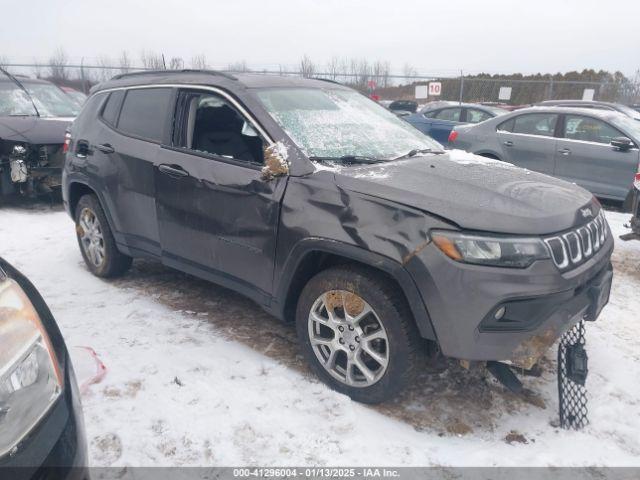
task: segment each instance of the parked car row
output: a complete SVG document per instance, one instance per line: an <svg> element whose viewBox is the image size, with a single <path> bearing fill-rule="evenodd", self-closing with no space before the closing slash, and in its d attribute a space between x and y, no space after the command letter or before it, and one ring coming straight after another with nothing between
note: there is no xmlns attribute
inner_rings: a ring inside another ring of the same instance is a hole
<svg viewBox="0 0 640 480"><path fill-rule="evenodd" d="M433 138L442 144L446 145L450 133L453 128L458 125L478 123L491 118L508 113L508 111L497 107L489 106L478 104L472 104L453 102L434 102L427 105L418 112L404 117L404 119L420 131Z"/></svg>
<svg viewBox="0 0 640 480"><path fill-rule="evenodd" d="M640 161L640 122L614 111L551 106L523 109L474 125L456 126L449 138L449 146L462 149L480 155L508 162L533 171L544 173L578 184L601 198L624 202L630 206L633 179Z"/></svg>

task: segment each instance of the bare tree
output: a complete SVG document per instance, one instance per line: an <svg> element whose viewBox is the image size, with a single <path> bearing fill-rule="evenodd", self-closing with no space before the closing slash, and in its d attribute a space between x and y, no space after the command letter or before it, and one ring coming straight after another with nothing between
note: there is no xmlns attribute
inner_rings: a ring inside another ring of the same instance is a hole
<svg viewBox="0 0 640 480"><path fill-rule="evenodd" d="M38 60L34 59L33 61L33 65L32 70L33 68L33 74L34 74L36 78L42 78L43 74L43 70L42 65Z"/></svg>
<svg viewBox="0 0 640 480"><path fill-rule="evenodd" d="M228 71L240 73L249 72L250 70L245 60L241 60L243 61L228 64Z"/></svg>
<svg viewBox="0 0 640 480"><path fill-rule="evenodd" d="M193 56L191 59L191 68L197 70L206 70L207 68L207 62L206 57L203 53L199 55Z"/></svg>
<svg viewBox="0 0 640 480"><path fill-rule="evenodd" d="M143 51L141 54L141 60L143 65L146 69L157 70L164 70L165 66L162 54L158 54L153 52Z"/></svg>
<svg viewBox="0 0 640 480"><path fill-rule="evenodd" d="M53 79L60 80L67 80L69 76L69 73L67 68L68 60L66 53L63 49L59 47L49 59L49 65L50 75Z"/></svg>
<svg viewBox="0 0 640 480"><path fill-rule="evenodd" d="M636 70L634 77L630 81L630 101L633 103L638 103L640 100L640 70Z"/></svg>
<svg viewBox="0 0 640 480"><path fill-rule="evenodd" d="M348 75L350 67L350 62L348 58L344 57L340 59L338 69L341 81L344 83L350 83Z"/></svg>
<svg viewBox="0 0 640 480"><path fill-rule="evenodd" d="M308 78L313 77L316 72L316 67L308 55L305 54L300 61L300 72L303 77Z"/></svg>
<svg viewBox="0 0 640 480"><path fill-rule="evenodd" d="M175 56L170 58L168 66L168 69L175 70L179 70L184 68L184 61L181 57L177 57Z"/></svg>
<svg viewBox="0 0 640 480"><path fill-rule="evenodd" d="M359 64L357 58L350 58L349 61L349 72L348 70L349 78L348 83L352 85L357 87L359 74Z"/></svg>
<svg viewBox="0 0 640 480"><path fill-rule="evenodd" d="M340 68L339 63L340 63L339 58L335 56L331 58L327 64L326 69L330 79L335 81L336 80L337 80Z"/></svg>
<svg viewBox="0 0 640 480"><path fill-rule="evenodd" d="M361 88L365 88L368 82L371 77L371 67L366 59L362 59L358 61L356 85Z"/></svg>
<svg viewBox="0 0 640 480"><path fill-rule="evenodd" d="M415 68L410 64L409 63L405 63L403 67L403 75L408 78L407 79L407 83L412 83L413 81L412 77L416 76L417 72Z"/></svg>
<svg viewBox="0 0 640 480"><path fill-rule="evenodd" d="M119 65L120 73L127 73L130 71L131 67L131 60L126 50L123 50L120 55L118 63Z"/></svg>
<svg viewBox="0 0 640 480"><path fill-rule="evenodd" d="M10 63L10 60L8 56L4 55L0 55L0 66L2 67L6 67L6 65Z"/></svg>
<svg viewBox="0 0 640 480"><path fill-rule="evenodd" d="M372 69L372 76L376 83L379 87L384 88L388 86L391 67L389 61L378 61L373 64Z"/></svg>
<svg viewBox="0 0 640 480"><path fill-rule="evenodd" d="M97 76L99 81L104 81L108 80L114 76L113 62L110 57L105 55L101 55L98 59L97 63L100 68Z"/></svg>

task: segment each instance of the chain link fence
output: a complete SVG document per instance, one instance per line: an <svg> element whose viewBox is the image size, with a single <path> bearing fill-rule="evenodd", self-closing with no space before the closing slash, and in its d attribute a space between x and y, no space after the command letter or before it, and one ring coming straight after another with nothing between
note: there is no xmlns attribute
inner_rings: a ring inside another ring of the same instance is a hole
<svg viewBox="0 0 640 480"><path fill-rule="evenodd" d="M396 75L386 71L378 73L353 71L347 72L331 72L278 69L268 70L250 70L244 65L239 69L232 65L219 70L231 73L250 73L321 78L349 85L380 100L414 100L421 104L436 100L459 101L473 103L491 103L515 106L534 104L545 100L564 99L589 99L630 104L640 103L640 83L637 79L633 81L625 77L611 81L558 80L552 76L537 75L532 79L517 75L512 76L466 75L453 76L421 75ZM162 64L149 68L134 66L123 66L72 64L60 65L4 63L4 67L14 74L49 79L59 84L73 87L86 93L92 85L105 81L118 74L163 68ZM424 86L428 88L429 84L439 84L438 93L422 98L416 98L416 86ZM183 68L179 65L169 65L175 68Z"/></svg>
<svg viewBox="0 0 640 480"><path fill-rule="evenodd" d="M571 99L576 100L586 99L631 104L640 103L640 85L622 82L560 81L552 79L528 80L517 78L482 78L461 76L454 78L433 77L425 78L398 79L398 85L392 87L377 89L375 93L385 100L415 100L421 103L440 100L472 103L501 104L516 106L535 104L547 100ZM425 98L416 99L416 86L434 84L439 84L439 95L430 95Z"/></svg>

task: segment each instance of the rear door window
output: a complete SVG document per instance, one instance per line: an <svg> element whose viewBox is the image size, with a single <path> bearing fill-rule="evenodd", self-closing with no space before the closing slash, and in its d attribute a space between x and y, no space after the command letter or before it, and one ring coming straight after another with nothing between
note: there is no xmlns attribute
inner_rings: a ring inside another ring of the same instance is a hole
<svg viewBox="0 0 640 480"><path fill-rule="evenodd" d="M577 115L566 115L565 120L565 127L564 138L575 140L593 142L598 143L609 144L613 138L625 136L616 129L605 122L595 118Z"/></svg>
<svg viewBox="0 0 640 480"><path fill-rule="evenodd" d="M558 118L558 114L544 113L535 113L533 114L527 114L518 116L513 119L514 123L511 132L514 133L527 134L531 135L553 137Z"/></svg>
<svg viewBox="0 0 640 480"><path fill-rule="evenodd" d="M466 121L469 123L478 123L493 117L492 115L484 111L476 109L470 108L467 111Z"/></svg>
<svg viewBox="0 0 640 480"><path fill-rule="evenodd" d="M172 97L172 90L168 88L144 88L128 90L124 99L117 126L123 133L159 143L163 141L165 129Z"/></svg>
<svg viewBox="0 0 640 480"><path fill-rule="evenodd" d="M433 117L441 120L459 122L461 117L462 108L446 108L437 112Z"/></svg>

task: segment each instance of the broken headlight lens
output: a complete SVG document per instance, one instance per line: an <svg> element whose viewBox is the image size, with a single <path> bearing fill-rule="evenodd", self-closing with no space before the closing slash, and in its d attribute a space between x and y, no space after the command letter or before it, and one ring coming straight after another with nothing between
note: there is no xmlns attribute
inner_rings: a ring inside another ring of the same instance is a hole
<svg viewBox="0 0 640 480"><path fill-rule="evenodd" d="M62 388L62 378L59 365L50 341L38 314L32 303L16 281L0 276L0 457L11 451L38 423L59 396Z"/></svg>
<svg viewBox="0 0 640 480"><path fill-rule="evenodd" d="M537 260L549 258L549 252L541 239L533 238L496 237L440 230L431 232L432 240L437 247L450 258L456 261L473 264L519 268L526 268Z"/></svg>

